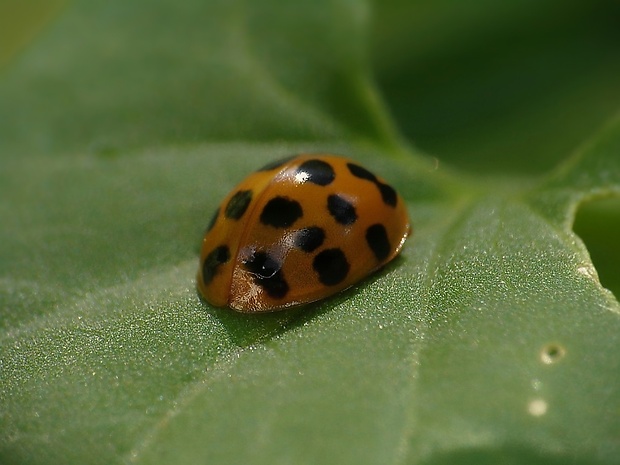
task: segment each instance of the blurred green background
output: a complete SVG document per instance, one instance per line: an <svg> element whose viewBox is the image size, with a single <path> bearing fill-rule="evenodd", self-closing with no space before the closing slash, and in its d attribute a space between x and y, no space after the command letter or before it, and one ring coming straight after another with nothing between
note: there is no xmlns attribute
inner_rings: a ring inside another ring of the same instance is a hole
<svg viewBox="0 0 620 465"><path fill-rule="evenodd" d="M401 129L419 148L455 166L478 173L533 174L545 172L562 160L616 113L620 99L620 2L613 0L473 1L375 1L373 56L378 83Z"/></svg>

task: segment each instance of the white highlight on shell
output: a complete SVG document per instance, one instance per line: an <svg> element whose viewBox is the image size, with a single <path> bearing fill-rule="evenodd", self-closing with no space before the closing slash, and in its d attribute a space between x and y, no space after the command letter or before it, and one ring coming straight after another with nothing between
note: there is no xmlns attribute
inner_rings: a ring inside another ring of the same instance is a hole
<svg viewBox="0 0 620 465"><path fill-rule="evenodd" d="M295 183L300 184L301 184L305 183L308 179L310 177L308 172L304 171L299 171L301 172L297 172L294 176Z"/></svg>

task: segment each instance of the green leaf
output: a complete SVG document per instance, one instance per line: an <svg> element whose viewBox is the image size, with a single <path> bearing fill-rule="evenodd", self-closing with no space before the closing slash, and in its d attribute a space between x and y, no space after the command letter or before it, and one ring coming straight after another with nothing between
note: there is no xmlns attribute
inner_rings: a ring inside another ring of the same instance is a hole
<svg viewBox="0 0 620 465"><path fill-rule="evenodd" d="M397 1L371 10L367 3L344 0L308 2L244 1L99 3L82 0L70 4L40 38L2 70L0 85L0 462L14 464L309 463L376 464L543 463L614 464L620 454L620 342L620 304L601 284L585 245L572 229L577 209L587 200L620 193L620 119L612 120L551 172L535 177L469 175L413 151L398 133L380 96L384 92L406 134L416 106L406 97L396 107L394 89L375 87L373 71L380 80L410 59L407 39L398 50L387 45L411 23ZM391 181L408 204L414 230L400 257L380 272L339 295L313 305L274 314L244 315L210 307L198 298L194 280L201 234L219 201L246 173L280 156L303 151L326 151L350 155ZM421 56L440 52L458 30L501 30L515 11L524 28L530 16L540 22L554 12L533 2L508 2L504 16L482 15L489 3L479 0L466 9L408 7L435 19L416 51ZM472 157L483 133L501 147L514 122L509 121L492 133L486 124L475 125L462 153ZM370 28L374 20L382 61L369 60ZM535 154L550 154L540 166L552 165L558 154L533 141ZM571 1L569 25L589 6ZM556 148L575 143L575 134L557 134ZM468 168L484 164L489 154L483 152ZM603 249L617 238L603 235ZM583 125L603 119L606 109Z"/></svg>
<svg viewBox="0 0 620 465"><path fill-rule="evenodd" d="M608 196L620 193L620 160L618 156L620 152L620 116L612 121L594 140L588 143L547 179L540 190L536 192L533 200L549 216L560 222L564 222L565 227L570 228L574 220L575 212L580 203L593 197Z"/></svg>
<svg viewBox="0 0 620 465"><path fill-rule="evenodd" d="M368 75L364 44L369 9L365 2L282 3L274 0L257 3L216 1L184 3L182 7L169 2L134 2L130 5L78 1L50 29L39 47L33 48L4 76L0 97L3 104L0 110L0 150L8 155L94 152L108 154L157 143L184 143L208 140L339 140L352 135L391 144L392 130L383 113Z"/></svg>

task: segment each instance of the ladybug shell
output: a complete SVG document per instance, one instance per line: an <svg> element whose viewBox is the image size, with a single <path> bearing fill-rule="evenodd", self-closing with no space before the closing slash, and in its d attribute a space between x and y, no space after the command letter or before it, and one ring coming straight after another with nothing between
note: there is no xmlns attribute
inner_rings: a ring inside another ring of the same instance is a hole
<svg viewBox="0 0 620 465"><path fill-rule="evenodd" d="M226 197L213 218L203 240L197 277L198 289L207 301L215 306L228 306L238 311L251 313L277 310L322 299L349 287L392 260L400 251L411 230L405 204L393 188L354 161L330 155L311 154L273 163L248 176Z"/></svg>

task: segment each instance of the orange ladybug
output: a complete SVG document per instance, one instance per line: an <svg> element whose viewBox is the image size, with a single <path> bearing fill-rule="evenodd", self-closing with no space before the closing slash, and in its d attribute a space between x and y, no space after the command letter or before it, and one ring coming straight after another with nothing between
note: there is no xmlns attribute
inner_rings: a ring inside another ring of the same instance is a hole
<svg viewBox="0 0 620 465"><path fill-rule="evenodd" d="M405 204L395 190L383 180L352 160L326 154L306 154L271 163L246 178L227 196L215 213L203 239L197 281L199 292L213 306L228 306L240 312L252 313L272 311L319 300L346 289L389 262L398 255L411 230Z"/></svg>

